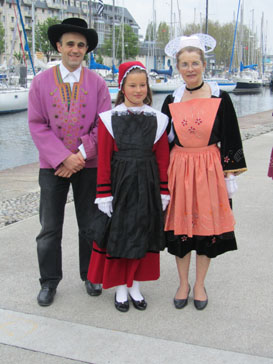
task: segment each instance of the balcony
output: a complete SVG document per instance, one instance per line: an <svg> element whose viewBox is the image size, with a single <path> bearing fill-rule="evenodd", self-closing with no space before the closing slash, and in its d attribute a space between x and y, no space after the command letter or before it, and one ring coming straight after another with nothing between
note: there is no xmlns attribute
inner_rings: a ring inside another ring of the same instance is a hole
<svg viewBox="0 0 273 364"><path fill-rule="evenodd" d="M48 8L56 9L60 9L62 8L62 4L58 3L53 0L46 0L46 5L47 3Z"/></svg>

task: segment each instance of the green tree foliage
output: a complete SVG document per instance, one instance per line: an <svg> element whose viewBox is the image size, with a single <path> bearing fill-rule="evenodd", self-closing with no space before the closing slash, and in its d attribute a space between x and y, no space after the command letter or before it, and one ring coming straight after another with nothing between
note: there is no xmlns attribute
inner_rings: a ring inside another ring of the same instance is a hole
<svg viewBox="0 0 273 364"><path fill-rule="evenodd" d="M5 31L2 23L0 21L0 54L4 53L5 47L5 42L4 40L5 36Z"/></svg>
<svg viewBox="0 0 273 364"><path fill-rule="evenodd" d="M24 59L22 51L21 50L18 52L14 52L14 57L20 64L24 64ZM28 59L29 58L27 53L26 52L24 53L25 59Z"/></svg>
<svg viewBox="0 0 273 364"><path fill-rule="evenodd" d="M153 41L155 36L156 36L156 32L154 31L154 27L152 22L151 21L148 25L146 30L145 41Z"/></svg>
<svg viewBox="0 0 273 364"><path fill-rule="evenodd" d="M215 56L216 66L224 66L226 69L229 65L231 56L233 42L234 30L234 23L229 23L222 25L218 22L208 21L208 34L215 38L217 43L215 50L213 52ZM185 27L184 34L188 35L202 32L203 34L205 31L205 23L200 30L200 25L193 24L189 24Z"/></svg>
<svg viewBox="0 0 273 364"><path fill-rule="evenodd" d="M104 63L103 58L100 51L96 54L95 55L95 61L100 64L103 64Z"/></svg>
<svg viewBox="0 0 273 364"><path fill-rule="evenodd" d="M205 25L201 31L200 26L201 25L197 24L191 23L193 24L187 24L183 30L183 35L184 35L188 36L193 34L198 33L204 32Z"/></svg>
<svg viewBox="0 0 273 364"><path fill-rule="evenodd" d="M49 26L60 23L60 19L59 21L56 17L52 18L48 18L45 22L41 23L38 23L38 25L36 25L35 32L35 45L36 51L38 51L43 52L47 59L48 62L49 60L51 55L55 52L56 52L52 46L51 45L47 35L47 31Z"/></svg>
<svg viewBox="0 0 273 364"><path fill-rule="evenodd" d="M170 36L170 32L169 27L166 22L161 22L158 27L157 34L156 42L158 47L165 48L165 47L169 40Z"/></svg>
<svg viewBox="0 0 273 364"><path fill-rule="evenodd" d="M139 50L138 45L138 38L129 25L124 25L124 45L125 59L129 59L134 58L137 56ZM122 57L122 40L121 27L115 27L115 39L116 53L115 58L121 61ZM112 38L108 38L104 43L101 49L102 54L111 57L112 55Z"/></svg>

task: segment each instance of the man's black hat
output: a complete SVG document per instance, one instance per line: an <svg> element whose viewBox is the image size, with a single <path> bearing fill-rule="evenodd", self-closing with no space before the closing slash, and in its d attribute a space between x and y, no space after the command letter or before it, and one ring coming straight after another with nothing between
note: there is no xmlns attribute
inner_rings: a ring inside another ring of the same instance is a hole
<svg viewBox="0 0 273 364"><path fill-rule="evenodd" d="M60 40L61 36L65 33L79 33L85 36L87 41L88 47L87 53L95 49L98 43L98 37L97 33L93 28L89 28L85 20L78 18L66 18L62 23L53 25L48 28L48 37L54 49L58 52L56 43Z"/></svg>

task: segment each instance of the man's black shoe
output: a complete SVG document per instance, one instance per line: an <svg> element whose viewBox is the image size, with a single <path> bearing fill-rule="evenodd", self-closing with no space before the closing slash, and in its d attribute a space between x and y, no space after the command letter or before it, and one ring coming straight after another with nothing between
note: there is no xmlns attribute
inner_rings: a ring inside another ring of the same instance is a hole
<svg viewBox="0 0 273 364"><path fill-rule="evenodd" d="M46 287L42 287L38 295L37 300L39 305L42 306L48 306L52 304L56 293L56 288L52 288L48 287L44 286Z"/></svg>
<svg viewBox="0 0 273 364"><path fill-rule="evenodd" d="M102 289L101 284L96 284L92 283L88 280L86 280L85 283L86 290L89 295L92 296L98 296L102 293Z"/></svg>

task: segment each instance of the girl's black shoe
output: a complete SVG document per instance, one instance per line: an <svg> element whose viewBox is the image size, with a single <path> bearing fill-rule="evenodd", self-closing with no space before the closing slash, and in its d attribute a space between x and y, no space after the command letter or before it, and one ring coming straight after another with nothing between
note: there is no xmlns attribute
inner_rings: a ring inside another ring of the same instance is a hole
<svg viewBox="0 0 273 364"><path fill-rule="evenodd" d="M131 299L133 304L136 309L141 310L145 310L147 306L147 303L143 297L143 300L138 301L133 299L131 295L129 294L130 299Z"/></svg>
<svg viewBox="0 0 273 364"><path fill-rule="evenodd" d="M115 296L115 306L118 311L123 312L127 312L129 309L129 302L128 300L124 302L118 302L116 299L116 294Z"/></svg>

